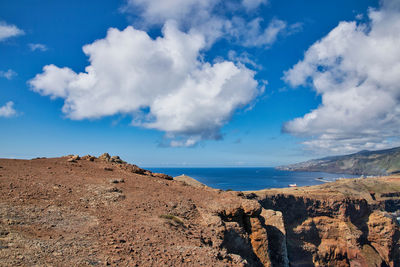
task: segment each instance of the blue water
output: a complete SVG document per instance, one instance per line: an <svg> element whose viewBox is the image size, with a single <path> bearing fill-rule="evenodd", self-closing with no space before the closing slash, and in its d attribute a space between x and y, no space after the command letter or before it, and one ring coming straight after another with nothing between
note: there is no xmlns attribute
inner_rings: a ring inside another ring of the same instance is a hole
<svg viewBox="0 0 400 267"><path fill-rule="evenodd" d="M335 174L319 172L294 172L278 170L271 168L146 168L154 172L164 173L173 176L178 176L184 174L193 178L211 187L225 190L230 189L239 191L254 190L258 190L268 188L279 188L288 187L289 184L297 184L297 186L305 186L322 184L324 182L318 179L322 177L324 181L333 181L338 178L342 177L347 178L359 177L346 174Z"/></svg>

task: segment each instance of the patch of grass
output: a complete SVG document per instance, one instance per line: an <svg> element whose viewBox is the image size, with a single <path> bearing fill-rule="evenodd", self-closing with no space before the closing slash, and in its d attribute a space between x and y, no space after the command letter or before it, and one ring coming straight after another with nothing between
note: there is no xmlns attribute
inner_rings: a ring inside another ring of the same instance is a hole
<svg viewBox="0 0 400 267"><path fill-rule="evenodd" d="M177 224L182 225L184 224L183 220L176 216L171 214L163 214L159 216L161 218L173 221L174 222Z"/></svg>
<svg viewBox="0 0 400 267"><path fill-rule="evenodd" d="M235 191L232 189L227 189L224 191L228 192L231 191Z"/></svg>

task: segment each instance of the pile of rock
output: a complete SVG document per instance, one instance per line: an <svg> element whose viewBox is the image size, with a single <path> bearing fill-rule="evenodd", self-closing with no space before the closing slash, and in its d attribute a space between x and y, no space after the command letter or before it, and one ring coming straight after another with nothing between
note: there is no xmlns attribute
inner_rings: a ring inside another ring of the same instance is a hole
<svg viewBox="0 0 400 267"><path fill-rule="evenodd" d="M76 162L81 159L79 155L71 155L68 159L67 161L70 162Z"/></svg>
<svg viewBox="0 0 400 267"><path fill-rule="evenodd" d="M121 164L126 164L126 162L122 160L119 156L111 156L107 153L105 153L100 156L99 157L98 159L103 161L116 163ZM67 161L72 162L76 162L79 160L84 160L93 161L97 158L96 157L88 154L82 157L81 157L78 155L69 155Z"/></svg>
<svg viewBox="0 0 400 267"><path fill-rule="evenodd" d="M122 160L119 156L111 156L107 153L103 153L100 157L99 155L99 159L107 162L112 162L120 164L125 164L126 162Z"/></svg>
<svg viewBox="0 0 400 267"><path fill-rule="evenodd" d="M82 157L81 157L78 155L68 155L68 157L67 161L70 162L77 162L79 160L84 160L93 161L97 158L95 157L90 155L86 155Z"/></svg>
<svg viewBox="0 0 400 267"><path fill-rule="evenodd" d="M146 175L151 175L151 171L148 171L141 168L136 165L132 164L124 164L119 166L120 168L121 169L134 173Z"/></svg>
<svg viewBox="0 0 400 267"><path fill-rule="evenodd" d="M90 155L86 155L81 158L83 160L93 161L97 158L95 157Z"/></svg>
<svg viewBox="0 0 400 267"><path fill-rule="evenodd" d="M129 164L121 159L119 156L112 156L111 157L109 153L104 153L98 157L99 160L101 161L119 164L121 165L117 166L121 169L134 173L150 176L168 180L172 180L174 179L170 176L165 174L159 173L152 173L151 171L143 169L133 164ZM86 155L82 157L78 155L70 155L69 154L67 162L76 162L79 160L84 160L93 161L97 158L90 155ZM114 169L107 167L103 169L110 171Z"/></svg>

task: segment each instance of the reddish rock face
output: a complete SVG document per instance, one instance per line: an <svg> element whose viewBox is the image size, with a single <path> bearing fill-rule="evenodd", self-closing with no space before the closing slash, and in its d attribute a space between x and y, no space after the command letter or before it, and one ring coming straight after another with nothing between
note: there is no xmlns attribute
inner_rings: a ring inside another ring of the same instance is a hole
<svg viewBox="0 0 400 267"><path fill-rule="evenodd" d="M387 265L395 267L400 265L400 241L399 243L400 233L396 224L392 218L388 217L386 213L379 211L375 211L369 216L368 223L368 239L372 247L373 247Z"/></svg>
<svg viewBox="0 0 400 267"><path fill-rule="evenodd" d="M262 206L267 209L280 210L283 215L286 232L287 246L289 262L293 266L400 266L400 230L398 225L391 214L383 210L385 201L396 202L397 194L374 194L374 198L370 197L372 191L369 187L372 183L374 190L392 190L400 185L400 179L389 178L380 180L350 180L345 182L333 190L332 189L336 184L305 188L297 190L284 189L280 190L267 190L257 193ZM352 192L347 185L351 183L351 188L358 191L354 197L349 196ZM362 190L366 190L365 199ZM355 186L355 181L360 185ZM329 190L325 187L329 186Z"/></svg>

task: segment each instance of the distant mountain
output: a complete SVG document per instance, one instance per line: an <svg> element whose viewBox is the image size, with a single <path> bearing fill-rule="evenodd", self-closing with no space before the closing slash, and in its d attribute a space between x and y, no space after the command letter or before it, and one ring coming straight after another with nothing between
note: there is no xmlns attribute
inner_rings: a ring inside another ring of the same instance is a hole
<svg viewBox="0 0 400 267"><path fill-rule="evenodd" d="M400 173L400 147L376 151L369 151L365 150L352 154L340 156L334 156L311 160L295 164L277 167L276 169L294 171L312 171L336 173L344 173L358 175L383 175Z"/></svg>

